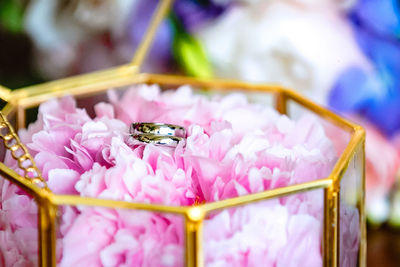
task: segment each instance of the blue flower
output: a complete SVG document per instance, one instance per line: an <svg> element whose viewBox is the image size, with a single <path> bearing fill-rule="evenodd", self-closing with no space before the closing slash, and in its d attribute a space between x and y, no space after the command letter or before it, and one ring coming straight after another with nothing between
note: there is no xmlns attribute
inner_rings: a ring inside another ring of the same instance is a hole
<svg viewBox="0 0 400 267"><path fill-rule="evenodd" d="M357 39L365 54L370 58L374 65L374 70L366 70L356 67L350 68L341 75L330 92L329 101L330 106L339 111L354 112L364 116L374 123L390 136L400 129L400 78L398 74L400 73L400 46L397 41L385 38L380 38L364 30L357 29Z"/></svg>
<svg viewBox="0 0 400 267"><path fill-rule="evenodd" d="M143 67L145 71L166 72L172 63L172 50L173 30L170 24L166 19L161 24L157 31L146 60ZM126 26L126 36L129 41L132 50L135 51L142 40L154 13L159 2L158 0L147 0L145 1L139 1L137 5L134 5L134 9L132 10Z"/></svg>
<svg viewBox="0 0 400 267"><path fill-rule="evenodd" d="M400 4L398 0L358 0L350 15L350 17L353 21L355 23L362 27L370 30L380 35L390 35L396 37L400 37Z"/></svg>
<svg viewBox="0 0 400 267"><path fill-rule="evenodd" d="M178 18L182 23L184 27L187 31L192 32L194 28L198 27L203 23L215 18L221 15L227 8L230 4L229 2L226 4L217 4L212 1L208 0L177 0L174 5L173 9L175 13Z"/></svg>
<svg viewBox="0 0 400 267"><path fill-rule="evenodd" d="M375 124L384 132L388 135L392 135L400 130L400 42L398 38L400 31L400 26L398 5L397 1L363 0L356 5L350 16L354 24L354 30L356 38L365 55L369 58L373 65L373 70L367 70L356 67L348 68L338 79L335 85L332 89L328 101L330 106L339 111L357 113L365 117Z"/></svg>

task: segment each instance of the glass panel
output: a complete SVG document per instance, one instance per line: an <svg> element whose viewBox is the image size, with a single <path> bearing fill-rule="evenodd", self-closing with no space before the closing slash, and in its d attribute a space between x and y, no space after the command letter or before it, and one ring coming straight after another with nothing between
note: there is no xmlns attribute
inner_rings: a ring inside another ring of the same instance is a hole
<svg viewBox="0 0 400 267"><path fill-rule="evenodd" d="M251 103L257 103L265 105L265 106L274 107L275 96L271 93L257 93L251 92L253 93L247 93L248 98Z"/></svg>
<svg viewBox="0 0 400 267"><path fill-rule="evenodd" d="M324 204L322 190L315 190L306 192L246 205L241 207L231 208L212 213L207 218L204 225L204 253L206 266L322 266L323 258L322 250L323 234L323 212Z"/></svg>
<svg viewBox="0 0 400 267"><path fill-rule="evenodd" d="M350 132L342 129L336 125L326 119L322 118L317 114L305 108L294 101L289 99L287 102L288 115L291 119L298 120L306 116L310 116L318 121L324 127L325 133L331 140L337 152L337 155L340 156L350 140L351 136Z"/></svg>
<svg viewBox="0 0 400 267"><path fill-rule="evenodd" d="M31 196L27 194L24 190L2 177L0 177L0 266L4 267L17 266L38 266L38 208L36 203Z"/></svg>
<svg viewBox="0 0 400 267"><path fill-rule="evenodd" d="M301 119L303 117L307 115L313 115L315 116L316 114L303 107L304 106L300 105L296 102L291 99L287 99L286 105L287 111L287 115L292 119L297 121Z"/></svg>
<svg viewBox="0 0 400 267"><path fill-rule="evenodd" d="M7 102L0 98L0 110L1 110L6 106ZM0 91L2 89L0 84Z"/></svg>
<svg viewBox="0 0 400 267"><path fill-rule="evenodd" d="M294 101L288 98L287 105L287 112L289 117L294 120L300 122L303 126L305 121L311 122L314 121L323 126L324 133L331 141L336 151L337 158L340 156L350 141L351 135L350 131L343 130L339 127L331 122L321 117L317 114L305 108L301 105ZM316 129L310 129L316 131L318 128ZM325 144L319 144L322 146Z"/></svg>
<svg viewBox="0 0 400 267"><path fill-rule="evenodd" d="M8 120L11 125L15 128L16 124L16 107L14 106L10 106L9 113L9 115L7 117Z"/></svg>
<svg viewBox="0 0 400 267"><path fill-rule="evenodd" d="M340 231L339 243L340 251L340 266L357 266L359 249L361 243L360 210L363 200L363 149L359 146L346 171L340 183Z"/></svg>
<svg viewBox="0 0 400 267"><path fill-rule="evenodd" d="M4 177L0 176L0 267L21 266L38 266L38 206L31 196L21 188ZM19 169L17 161L12 158L10 151L5 148L3 140L0 140L0 160L7 168L11 168L20 175L24 175L23 171ZM15 126L15 112L7 118L13 128ZM24 154L23 149L19 148L13 153L18 157ZM5 127L0 130L3 137L9 133L9 129ZM15 139L11 139L6 143L10 146L16 144Z"/></svg>
<svg viewBox="0 0 400 267"><path fill-rule="evenodd" d="M60 206L58 218L57 243L57 266L172 266L184 266L185 239L184 232L184 221L182 216L178 215L137 210L79 206Z"/></svg>
<svg viewBox="0 0 400 267"><path fill-rule="evenodd" d="M29 108L25 110L26 121L26 125L30 125L28 124L35 122L37 120L38 108L39 107L31 107L33 108Z"/></svg>
<svg viewBox="0 0 400 267"><path fill-rule="evenodd" d="M87 114L92 118L95 118L97 114L95 109L99 110L97 109L102 106L104 107L104 103L109 104L110 100L110 93L119 97L122 95L125 90L125 88L117 88L118 90L109 89L95 95L87 96L79 96L75 97L76 101L76 104L78 108L85 109Z"/></svg>
<svg viewBox="0 0 400 267"><path fill-rule="evenodd" d="M233 88L228 90L230 91L220 89L216 87L211 87L213 88L207 88L207 91L198 90L199 93L204 92L202 93L207 92L207 94L211 96L216 95L226 96L232 94L244 94L246 97L249 103L260 105L261 105L265 107L269 107L274 108L274 102L275 98L274 94L265 92L247 91L244 90L239 88Z"/></svg>

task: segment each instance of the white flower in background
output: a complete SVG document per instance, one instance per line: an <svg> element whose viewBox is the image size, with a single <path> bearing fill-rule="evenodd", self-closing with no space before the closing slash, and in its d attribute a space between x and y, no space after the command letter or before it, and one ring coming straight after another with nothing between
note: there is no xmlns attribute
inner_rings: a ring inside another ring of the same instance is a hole
<svg viewBox="0 0 400 267"><path fill-rule="evenodd" d="M217 76L241 79L254 82L268 82L277 83L297 90L318 102L325 103L327 94L339 73L351 65L370 65L359 49L354 39L351 29L339 12L340 8L333 8L331 1L323 1L326 5L307 5L303 2L314 2L309 0L287 2L270 0L262 3L247 5L248 4L235 5L215 21L198 30L196 34L203 44Z"/></svg>
<svg viewBox="0 0 400 267"><path fill-rule="evenodd" d="M36 62L43 75L49 78L58 78L70 74L72 69L77 68L76 63L80 56L79 50L82 44L89 41L95 36L108 31L115 36L119 36L123 34L124 25L128 16L132 9L133 4L137 2L136 0L103 0L95 1L85 0L79 1L77 0L71 1L36 0L31 2L26 12L25 25L26 30L34 42L37 54L36 57ZM110 60L106 59L96 59L101 64L105 64ZM101 49L98 47L92 47L95 49Z"/></svg>

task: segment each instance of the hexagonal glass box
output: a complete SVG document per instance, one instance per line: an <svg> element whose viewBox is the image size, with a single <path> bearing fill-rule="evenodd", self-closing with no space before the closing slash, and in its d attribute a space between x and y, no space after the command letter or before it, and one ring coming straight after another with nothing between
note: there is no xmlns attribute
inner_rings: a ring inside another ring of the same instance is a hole
<svg viewBox="0 0 400 267"><path fill-rule="evenodd" d="M102 221L111 216L129 216L140 219L130 222L134 224L149 223L154 214L164 222L174 222L174 236L169 238L176 238L175 247L165 246L160 248L161 254L154 254L158 266L203 266L215 257L216 251L221 251L215 243L206 241L217 232L224 216L239 214L254 217L265 226L265 231L258 233L265 236L265 243L272 244L279 242L284 233L279 232L280 221L271 224L269 218L273 218L282 212L273 203L285 203L299 198L314 202L318 208L315 215L318 223L305 227L316 227L320 238L317 243L321 258L320 266L366 266L366 232L364 206L365 180L364 175L364 148L365 134L362 128L317 105L293 91L279 86L254 84L237 81L193 78L189 77L140 73L140 66L146 55L157 27L166 13L171 1L161 1L146 35L136 54L132 63L106 70L50 82L13 91L0 87L0 97L4 101L0 119L2 161L0 165L0 239L3 253L0 257L0 263L6 266L15 249L23 251L30 256L28 261L33 265L46 266L70 266L68 261L61 261L60 235L64 231L62 222L68 218L60 214L78 213L81 218L69 217L76 222L87 214L96 214L96 220ZM162 88L171 89L188 84L200 94L224 94L235 91L245 92L249 99L274 106L276 110L296 121L304 114L310 114L323 125L337 151L337 160L329 175L309 181L276 188L266 191L208 203L198 203L188 206L173 206L125 201L56 194L49 189L27 148L16 134L16 130L25 128L30 117L35 115L40 104L50 99L70 95L77 99L78 106L85 107L90 115L94 103L104 100L108 89L112 88L117 92L124 92L134 84L157 84ZM294 233L299 232L300 239L279 254L281 267L301 259L296 251L301 251L301 244L316 238L293 221L293 226L285 230ZM87 228L91 222L83 221L82 234L67 238L73 244L88 243L91 249L96 249L97 243L90 240L107 232L114 226L104 223L104 228ZM127 238L125 251L133 247L146 250L146 238L137 244ZM251 241L251 231L236 236L233 225L232 231L239 243ZM233 256L244 252L235 247L228 246L221 250ZM171 235L169 228L162 228L156 235ZM78 250L76 256L83 264L90 265L92 259L80 259ZM108 237L125 239L124 234L116 235L110 232ZM118 266L118 259L112 258L111 266ZM265 255L258 255L261 260L269 261ZM261 262L246 262L251 267ZM171 260L172 249L177 256ZM339 139L346 142L334 142Z"/></svg>

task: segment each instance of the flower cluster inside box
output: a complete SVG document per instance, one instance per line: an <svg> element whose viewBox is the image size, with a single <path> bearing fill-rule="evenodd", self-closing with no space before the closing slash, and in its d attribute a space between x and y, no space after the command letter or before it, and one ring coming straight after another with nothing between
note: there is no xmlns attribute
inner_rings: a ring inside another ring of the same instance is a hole
<svg viewBox="0 0 400 267"><path fill-rule="evenodd" d="M107 90L110 79L104 84L92 84L93 96L63 96L57 99L51 98L60 91L28 96L33 101L21 101L23 112L36 105L35 99L51 99L40 105L38 120L27 129L18 131L22 142L27 144L49 188L41 188L22 177L24 173L19 171L19 188L2 179L2 232L6 247L2 247L4 262L23 260L29 262L50 260L62 266L96 263L100 266L117 266L123 264L130 266L182 266L186 258L187 264L217 266L228 262L240 266L254 266L261 262L272 265L297 265L300 260L310 266L330 265L336 262L343 266L355 266L362 261L365 234L363 230L363 134L362 130L290 91L278 87L225 81L206 81L182 77L141 74L133 75L123 83L140 84ZM128 132L130 121L155 121L181 124L189 129L185 147L170 148L132 144ZM8 153L3 162L18 172L17 163ZM143 85L143 83L162 84L165 89L183 85L176 91L161 91L158 85ZM270 106L275 98L277 108L290 116L281 115ZM16 172L9 178L3 169L3 176L17 182ZM6 107L17 118L24 118L18 112ZM116 74L114 82L121 81L121 76ZM193 92L191 87L203 89ZM29 196L36 197L36 204Z"/></svg>
<svg viewBox="0 0 400 267"><path fill-rule="evenodd" d="M156 27L166 10L169 1L162 1L142 47L138 51L133 64L13 91L1 88L1 96L7 102L2 110L0 126L4 147L0 171L0 265L83 266L227 266L365 266L364 164L364 132L361 128L318 106L294 92L277 86L138 73L138 69ZM128 129L130 123L145 121L179 124L187 129L186 144L172 148L134 143ZM27 119L40 104L36 121L25 130Z"/></svg>

